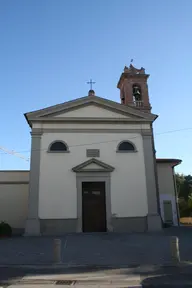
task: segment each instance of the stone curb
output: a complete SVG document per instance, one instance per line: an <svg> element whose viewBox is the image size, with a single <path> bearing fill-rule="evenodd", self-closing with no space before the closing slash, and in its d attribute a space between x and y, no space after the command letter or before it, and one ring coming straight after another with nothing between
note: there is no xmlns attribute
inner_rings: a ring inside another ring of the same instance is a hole
<svg viewBox="0 0 192 288"><path fill-rule="evenodd" d="M0 264L0 268L25 268L44 269L69 269L82 268L89 269L87 268L97 269L101 269L99 268L106 269L126 269L124 268L130 269L139 268L140 266L141 265L128 266L130 265L125 266L121 266L101 265L80 265L54 264L47 265L41 264L4 264Z"/></svg>
<svg viewBox="0 0 192 288"><path fill-rule="evenodd" d="M90 264L84 265L78 264L80 265L72 264L66 264L60 263L62 264L0 264L0 268L26 268L45 269L63 269L84 268L101 269L99 268L106 269L132 269L148 267L151 268L160 268L158 269L167 268L177 268L190 267L190 265L192 270L192 265L187 263L181 263L176 265L169 263L161 265L155 264L148 264L140 265L142 264L114 265L104 265Z"/></svg>

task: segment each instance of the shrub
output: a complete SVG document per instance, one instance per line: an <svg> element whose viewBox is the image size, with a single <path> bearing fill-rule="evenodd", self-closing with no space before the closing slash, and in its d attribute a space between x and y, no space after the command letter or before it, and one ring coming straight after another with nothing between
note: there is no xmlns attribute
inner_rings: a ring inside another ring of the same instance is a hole
<svg viewBox="0 0 192 288"><path fill-rule="evenodd" d="M0 237L5 236L11 237L10 236L12 235L12 231L11 227L8 223L2 222L0 224Z"/></svg>

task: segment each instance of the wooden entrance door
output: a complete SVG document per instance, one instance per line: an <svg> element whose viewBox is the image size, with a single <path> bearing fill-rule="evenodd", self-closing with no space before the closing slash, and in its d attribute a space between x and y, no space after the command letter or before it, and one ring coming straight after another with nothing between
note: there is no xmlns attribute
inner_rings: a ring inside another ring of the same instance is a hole
<svg viewBox="0 0 192 288"><path fill-rule="evenodd" d="M106 211L105 190L105 182L82 182L82 216L83 232L105 232L106 230Z"/></svg>

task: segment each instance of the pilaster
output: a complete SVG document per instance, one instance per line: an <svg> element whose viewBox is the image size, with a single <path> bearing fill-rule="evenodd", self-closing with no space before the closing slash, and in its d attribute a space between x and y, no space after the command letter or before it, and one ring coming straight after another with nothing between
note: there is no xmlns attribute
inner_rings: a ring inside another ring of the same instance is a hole
<svg viewBox="0 0 192 288"><path fill-rule="evenodd" d="M41 137L42 133L40 132L33 132L32 130L31 135L31 155L30 176L29 188L28 209L28 215L26 223L25 232L25 236L36 236L40 235L40 224L38 215L39 201L39 185L40 163L40 157L41 141Z"/></svg>
<svg viewBox="0 0 192 288"><path fill-rule="evenodd" d="M153 140L153 136L151 132L151 135L147 134L142 134L143 140L144 159L145 163L146 183L147 191L148 213L147 218L148 226L148 230L151 231L156 231L161 230L162 226L161 219L159 213L158 203L159 203L157 187L156 170L156 166L154 154Z"/></svg>

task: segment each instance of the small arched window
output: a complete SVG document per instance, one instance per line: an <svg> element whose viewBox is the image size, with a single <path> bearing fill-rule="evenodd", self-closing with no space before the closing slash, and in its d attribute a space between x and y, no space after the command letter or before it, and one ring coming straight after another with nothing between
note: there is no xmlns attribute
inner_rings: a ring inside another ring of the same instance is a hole
<svg viewBox="0 0 192 288"><path fill-rule="evenodd" d="M117 148L117 152L136 152L136 148L134 144L129 141L124 141L120 142Z"/></svg>
<svg viewBox="0 0 192 288"><path fill-rule="evenodd" d="M62 152L60 153L65 152L69 152L69 150L67 144L66 145L63 141L57 140L50 144L48 151L51 152Z"/></svg>
<svg viewBox="0 0 192 288"><path fill-rule="evenodd" d="M142 96L141 89L140 85L136 84L135 83L132 87L132 90L134 101L142 101Z"/></svg>

